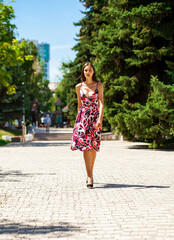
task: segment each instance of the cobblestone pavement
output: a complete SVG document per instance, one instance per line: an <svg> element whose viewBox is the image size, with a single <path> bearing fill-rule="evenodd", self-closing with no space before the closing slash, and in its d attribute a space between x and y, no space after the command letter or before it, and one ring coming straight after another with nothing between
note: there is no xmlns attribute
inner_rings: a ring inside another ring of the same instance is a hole
<svg viewBox="0 0 174 240"><path fill-rule="evenodd" d="M101 151L97 155L94 171L94 189L87 189L85 181L86 181L85 167L81 151L76 151L72 152L70 149L70 142L66 141L62 142L39 142L24 144L16 143L12 143L0 149L0 240L25 239L45 240L52 239L82 239L101 240L105 239L132 240L174 240L174 155L172 151L158 151L146 149L147 145L140 143L135 143L116 141L101 141Z"/></svg>

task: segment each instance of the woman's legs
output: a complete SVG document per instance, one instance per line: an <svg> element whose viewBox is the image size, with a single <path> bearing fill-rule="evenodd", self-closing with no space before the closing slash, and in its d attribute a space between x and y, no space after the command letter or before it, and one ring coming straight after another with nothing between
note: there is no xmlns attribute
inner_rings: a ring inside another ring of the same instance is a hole
<svg viewBox="0 0 174 240"><path fill-rule="evenodd" d="M93 177L93 172L94 164L96 156L96 150L92 149L91 152L91 171Z"/></svg>
<svg viewBox="0 0 174 240"><path fill-rule="evenodd" d="M96 150L92 149L91 151L83 151L83 154L85 162L86 169L88 178L88 183L91 184L93 183L93 178L92 180L93 175L94 161L95 163L96 154Z"/></svg>
<svg viewBox="0 0 174 240"><path fill-rule="evenodd" d="M91 184L92 175L91 170L91 152L89 151L83 151L83 154L85 162L86 169L88 180L89 178L89 184Z"/></svg>

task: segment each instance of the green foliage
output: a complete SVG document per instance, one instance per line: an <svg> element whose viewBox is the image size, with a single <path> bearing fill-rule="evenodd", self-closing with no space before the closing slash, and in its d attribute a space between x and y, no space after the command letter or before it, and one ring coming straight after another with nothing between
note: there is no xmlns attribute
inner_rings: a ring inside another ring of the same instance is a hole
<svg viewBox="0 0 174 240"><path fill-rule="evenodd" d="M3 146L11 142L9 141L0 139L0 146Z"/></svg>
<svg viewBox="0 0 174 240"><path fill-rule="evenodd" d="M16 39L15 39L13 31L15 29L15 25L10 22L14 17L14 11L12 7L4 4L0 2L0 88L4 87L7 89L7 93L10 95L14 93L15 93L16 87L14 84L11 84L11 77L12 73L13 72L9 71L9 67L17 66L17 65L22 63L22 51L21 53L20 45Z"/></svg>
<svg viewBox="0 0 174 240"><path fill-rule="evenodd" d="M104 117L104 122L108 121L111 125L111 128L116 130L131 140L136 139L152 142L151 147L158 147L167 140L173 139L173 95L174 73L174 46L173 42L174 30L174 23L173 14L174 4L172 0L167 1L161 0L139 1L141 0L106 0L102 1L96 0L80 0L86 8L83 18L75 25L80 26L77 42L73 49L78 53L74 61L64 65L66 67L62 82L61 91L65 93L66 104L72 104L72 110L71 115L75 120L76 110L75 106L77 102L74 87L78 81L76 77L80 74L81 67L87 59L92 61L96 69L98 78L102 81L104 88L104 102L105 106Z"/></svg>
<svg viewBox="0 0 174 240"><path fill-rule="evenodd" d="M134 136L138 135L139 139L144 139L147 141L153 142L151 146L154 147L158 147L166 141L166 139L170 139L174 133L174 86L166 85L159 81L157 77L152 77L151 82L149 94L145 107L137 103L134 107L127 103L129 107L125 108L124 122L117 118L118 124L122 123L121 124L120 128L126 128L129 132L130 136Z"/></svg>
<svg viewBox="0 0 174 240"><path fill-rule="evenodd" d="M16 129L5 128L1 129L0 127L0 140L2 137L2 135L17 136L18 136L22 134L22 130Z"/></svg>
<svg viewBox="0 0 174 240"><path fill-rule="evenodd" d="M107 16L108 25L103 25L103 31L105 35L102 46L101 45L100 31L97 38L98 44L94 50L101 60L99 64L102 68L108 63L102 60L102 56L105 60L105 55L110 54L109 58L115 58L112 64L115 65L115 80L112 78L110 82L110 87L112 90L108 89L108 95L115 100L111 106L107 107L108 119L112 125L120 132L129 139L138 138L142 140L146 140L153 142L152 147L156 147L165 142L165 138L172 138L172 120L173 112L170 105L166 102L172 102L173 69L168 67L173 65L174 48L172 43L173 39L173 28L174 22L172 18L172 3L163 1L152 1L143 5L139 5L138 1L133 7L134 1L110 1L108 6L105 10L105 13L110 12ZM156 76L164 83L162 88L161 82L155 78L150 81L151 74ZM96 49L100 45L102 50L104 46L102 54ZM112 33L113 38L109 40L110 33ZM165 95L167 90L169 91L167 96ZM104 55L104 50L108 53ZM112 7L115 2L115 8ZM114 48L114 40L116 46ZM111 46L112 39L113 41Z"/></svg>
<svg viewBox="0 0 174 240"><path fill-rule="evenodd" d="M43 71L39 54L37 48L33 42L28 42L23 39L22 41L18 42L15 38L14 33L15 25L10 22L14 19L14 12L13 7L0 2L0 121L4 121L16 119L22 116L23 110L24 108L27 119L31 114L30 103L37 98L40 103L42 111L47 111L51 108L52 104L51 100L52 94L48 86L49 81L43 81Z"/></svg>
<svg viewBox="0 0 174 240"><path fill-rule="evenodd" d="M5 129L0 129L0 146L3 146L9 143L10 143L10 141L2 140L2 136L5 135L14 136L18 136L22 134L21 130L14 129L10 129L9 128Z"/></svg>
<svg viewBox="0 0 174 240"><path fill-rule="evenodd" d="M58 87L55 93L56 93L56 98L60 98L62 102L66 105L70 106L69 118L70 120L71 125L73 125L75 120L75 116L77 113L77 98L75 89L75 85L79 82L79 77L81 73L81 69L82 65L81 64L77 64L77 65L71 61L62 64L62 68L61 69L63 73L63 78L58 86Z"/></svg>
<svg viewBox="0 0 174 240"><path fill-rule="evenodd" d="M77 112L77 97L75 89L75 85L81 81L80 79L81 71L82 67L86 61L93 61L95 57L92 53L92 49L94 45L93 42L93 36L98 27L101 23L101 20L98 19L100 12L101 7L108 1L86 1L80 0L90 10L82 13L86 16L78 22L73 25L77 26L81 26L80 31L77 35L77 39L78 43L73 47L73 50L76 51L76 57L74 61L64 62L62 65L63 76L60 84L57 89L56 94L61 100L63 102L70 106L69 118L72 127L74 125L75 119ZM106 128L108 128L108 121L106 121ZM93 15L96 14L96 16ZM99 80L102 81L102 79Z"/></svg>
<svg viewBox="0 0 174 240"><path fill-rule="evenodd" d="M15 67L10 68L12 78L12 82L16 87L16 92L12 95L8 96L5 92L3 88L0 90L1 95L0 100L0 109L2 113L2 116L0 116L0 120L10 120L21 117L23 113L23 107L25 110L26 118L30 118L31 113L30 104L33 100L38 99L40 103L41 107L41 111L48 111L53 103L50 103L50 98L53 96L48 86L49 82L48 80L43 81L43 73L39 66L39 56L37 48L33 42L27 42L23 40L20 45L23 55L23 63Z"/></svg>

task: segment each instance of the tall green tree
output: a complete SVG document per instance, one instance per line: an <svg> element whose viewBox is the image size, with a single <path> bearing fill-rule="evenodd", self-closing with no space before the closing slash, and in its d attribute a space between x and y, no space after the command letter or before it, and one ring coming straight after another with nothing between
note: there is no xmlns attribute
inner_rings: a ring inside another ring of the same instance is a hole
<svg viewBox="0 0 174 240"><path fill-rule="evenodd" d="M17 65L22 63L22 59L20 45L14 36L14 30L16 27L15 25L11 23L11 20L13 20L15 16L14 13L14 9L10 6L0 2L0 89L4 86L8 94L13 94L15 91L15 85L11 84L12 79L11 81L12 72L8 70L10 67L17 66Z"/></svg>
<svg viewBox="0 0 174 240"><path fill-rule="evenodd" d="M171 120L167 120L161 129L160 113L154 116L154 112L149 110L147 119L151 119L151 127L145 123L145 115L139 114L135 115L136 111L141 112L144 105L147 109L154 104L155 98L152 98L152 91L156 97L155 93L161 91L160 94L163 95L163 88L159 88L160 84L158 80L169 86L168 91L170 91L170 99L163 98L163 104L158 106L158 108L163 107L161 114L164 110L171 114L171 108L164 109L170 105L164 103L170 100L172 102L172 97L173 71L174 49L173 45L174 27L173 11L174 3L171 1L150 1L146 2L138 1L112 0L114 1L108 1L108 5L104 7L100 17L107 23L102 25L94 41L96 45L93 51L97 61L99 71L104 79L106 108L108 119L112 126L117 128L117 130L130 139L132 139L137 136L144 140L153 140L155 146L159 146L166 137L172 137L170 129L173 127ZM145 129L144 135L140 134L140 127ZM156 81L151 81L151 76L157 76ZM137 121L140 124L136 125ZM169 70L169 63L171 67Z"/></svg>
<svg viewBox="0 0 174 240"><path fill-rule="evenodd" d="M155 0L146 1L138 0L107 0L103 1L95 0L80 0L86 8L83 19L76 24L81 28L77 39L78 43L73 48L77 53L75 60L63 65L65 68L65 73L62 80L62 89L65 85L66 97L67 104L72 102L72 119L75 118L76 111L75 93L72 89L78 81L76 78L79 74L83 63L87 60L91 60L96 68L98 77L102 82L104 86L104 95L105 109L104 116L111 125L111 127L121 133L129 139L139 139L153 142L152 147L160 146L166 139L173 139L173 94L174 72L174 5L173 1Z"/></svg>
<svg viewBox="0 0 174 240"><path fill-rule="evenodd" d="M43 81L43 70L41 64L40 57L37 48L33 42L28 42L24 40L18 42L15 37L14 30L16 26L10 22L15 18L14 9L9 5L0 2L0 121L5 121L12 120L18 118L23 115L24 109L27 119L31 114L30 103L37 98L40 103L42 111L49 111L52 104L50 100L52 98L52 94L48 86L49 80Z"/></svg>
<svg viewBox="0 0 174 240"><path fill-rule="evenodd" d="M86 61L94 61L95 57L92 53L92 49L94 48L93 36L95 35L103 21L103 20L99 19L99 14L100 16L102 6L107 2L107 0L99 1L94 0L92 1L80 0L87 10L83 12L84 16L78 23L74 23L75 26L80 26L80 30L78 35L76 39L77 43L72 49L76 52L76 56L74 61L64 62L61 69L63 72L63 76L56 92L57 96L60 97L63 102L70 106L71 110L69 114L69 117L71 121L71 125L73 126L77 112L77 98L75 90L75 85L80 82L80 78L81 72L82 67ZM101 81L103 80L99 79Z"/></svg>
<svg viewBox="0 0 174 240"><path fill-rule="evenodd" d="M52 94L48 86L49 82L48 80L43 80L43 71L42 67L40 63L40 59L39 54L37 48L33 42L28 42L24 40L19 44L21 44L21 48L23 55L22 54L23 61L20 65L10 68L12 78L12 82L16 87L16 92L9 96L4 90L4 88L1 89L0 94L0 110L2 114L0 120L6 121L16 119L23 115L23 111L25 111L26 118L31 118L31 102L38 98L40 105L40 111L49 111L52 103L50 101Z"/></svg>

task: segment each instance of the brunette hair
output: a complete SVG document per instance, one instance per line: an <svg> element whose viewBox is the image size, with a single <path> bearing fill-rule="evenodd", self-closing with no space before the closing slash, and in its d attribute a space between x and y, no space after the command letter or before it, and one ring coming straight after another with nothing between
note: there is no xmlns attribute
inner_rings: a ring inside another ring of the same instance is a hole
<svg viewBox="0 0 174 240"><path fill-rule="evenodd" d="M91 62L87 61L83 66L81 72L81 77L80 75L81 81L82 82L86 81L86 78L84 74L84 68L89 65L90 66L92 67L94 72L92 77L93 81L98 82L99 82L96 76L95 68Z"/></svg>

